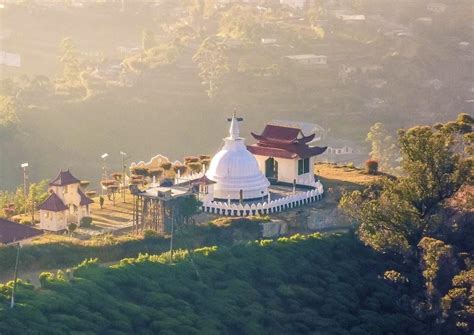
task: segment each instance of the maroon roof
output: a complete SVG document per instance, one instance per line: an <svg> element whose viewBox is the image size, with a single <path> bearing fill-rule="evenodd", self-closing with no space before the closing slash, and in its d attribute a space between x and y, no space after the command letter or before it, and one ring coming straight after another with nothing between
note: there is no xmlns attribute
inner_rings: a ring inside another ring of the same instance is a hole
<svg viewBox="0 0 474 335"><path fill-rule="evenodd" d="M0 244L7 244L19 241L41 235L42 231L33 228L25 225L16 223L11 221L0 218Z"/></svg>
<svg viewBox="0 0 474 335"><path fill-rule="evenodd" d="M322 154L328 147L310 147L305 145L293 144L283 147L274 147L262 146L258 144L248 145L247 148L252 154L257 155L272 157L292 159L297 158L307 158L318 155Z"/></svg>
<svg viewBox="0 0 474 335"><path fill-rule="evenodd" d="M38 209L42 210L55 211L53 212L63 211L68 209L61 199L53 192L49 195L49 196L43 203L38 206Z"/></svg>
<svg viewBox="0 0 474 335"><path fill-rule="evenodd" d="M252 132L252 136L260 142L277 143L308 143L314 139L315 134L313 134L305 137L300 128L272 125L266 125L261 135L258 135ZM301 135L300 139L297 137Z"/></svg>
<svg viewBox="0 0 474 335"><path fill-rule="evenodd" d="M81 198L80 202L80 206L85 206L95 202L93 200L86 196L80 188L78 188L78 192Z"/></svg>
<svg viewBox="0 0 474 335"><path fill-rule="evenodd" d="M300 128L270 125L266 125L264 130L260 136L252 133L253 137L259 141L255 144L247 146L247 148L252 154L273 157L292 159L297 158L307 158L321 154L328 148L326 147L311 147L307 144L315 138L315 133L305 137Z"/></svg>
<svg viewBox="0 0 474 335"><path fill-rule="evenodd" d="M191 184L196 185L200 185L198 184L205 185L215 184L216 182L210 179L205 175L197 179L191 181Z"/></svg>
<svg viewBox="0 0 474 335"><path fill-rule="evenodd" d="M69 170L63 171L61 170L56 178L50 181L49 185L52 186L63 186L71 184L80 183L80 180L74 177Z"/></svg>

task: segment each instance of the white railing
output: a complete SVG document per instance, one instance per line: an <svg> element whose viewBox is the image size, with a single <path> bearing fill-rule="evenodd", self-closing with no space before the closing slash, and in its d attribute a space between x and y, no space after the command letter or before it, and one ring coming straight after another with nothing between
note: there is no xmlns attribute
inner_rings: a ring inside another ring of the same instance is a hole
<svg viewBox="0 0 474 335"><path fill-rule="evenodd" d="M202 206L203 212L211 213L226 216L239 216L262 215L267 215L284 211L318 201L322 198L324 191L322 184L318 181L315 188L311 190L300 192L268 202L261 202L250 204L242 204L214 201L204 202Z"/></svg>

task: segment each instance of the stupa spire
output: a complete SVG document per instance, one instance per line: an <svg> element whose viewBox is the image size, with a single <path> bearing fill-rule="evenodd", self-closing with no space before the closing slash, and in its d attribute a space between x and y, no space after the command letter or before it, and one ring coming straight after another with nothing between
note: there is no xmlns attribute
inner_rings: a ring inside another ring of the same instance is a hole
<svg viewBox="0 0 474 335"><path fill-rule="evenodd" d="M240 131L239 122L244 120L242 119L244 118L238 117L237 117L235 108L232 117L233 118L228 118L228 121L230 121L229 138L229 139L233 140L240 139Z"/></svg>

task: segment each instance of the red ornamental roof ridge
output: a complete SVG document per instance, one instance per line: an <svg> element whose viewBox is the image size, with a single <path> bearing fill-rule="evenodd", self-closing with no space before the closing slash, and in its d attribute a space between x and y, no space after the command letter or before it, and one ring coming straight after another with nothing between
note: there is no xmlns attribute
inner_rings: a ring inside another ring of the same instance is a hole
<svg viewBox="0 0 474 335"><path fill-rule="evenodd" d="M31 238L43 234L43 232L37 229L28 226L23 224L19 224L5 219L0 218L0 244L7 244L15 242L18 242L22 240Z"/></svg>
<svg viewBox="0 0 474 335"><path fill-rule="evenodd" d="M68 208L59 197L56 193L52 192L49 196L43 203L38 206L38 209L56 212L67 210Z"/></svg>
<svg viewBox="0 0 474 335"><path fill-rule="evenodd" d="M50 186L63 186L73 184L80 183L80 180L74 177L71 173L69 169L65 170L66 171L61 170L56 178L52 179L49 183Z"/></svg>

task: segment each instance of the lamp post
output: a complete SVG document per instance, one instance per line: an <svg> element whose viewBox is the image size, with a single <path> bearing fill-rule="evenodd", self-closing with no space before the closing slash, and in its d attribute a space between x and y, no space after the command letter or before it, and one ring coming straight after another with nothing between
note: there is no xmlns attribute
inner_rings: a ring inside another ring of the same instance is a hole
<svg viewBox="0 0 474 335"><path fill-rule="evenodd" d="M27 195L27 181L28 177L27 173L27 169L26 169L29 165L29 163L25 162L20 165L23 170L23 191L25 199L26 199Z"/></svg>
<svg viewBox="0 0 474 335"><path fill-rule="evenodd" d="M106 180L107 180L107 175L106 160L107 156L108 158L108 153L103 153L105 154L101 155L101 159L103 160L102 171L101 181ZM104 190L102 184L100 186L101 190L101 194L104 195Z"/></svg>
<svg viewBox="0 0 474 335"><path fill-rule="evenodd" d="M120 154L122 158L122 194L123 202L125 203L125 168L126 168L125 163L127 154L125 152L121 151L120 150Z"/></svg>

